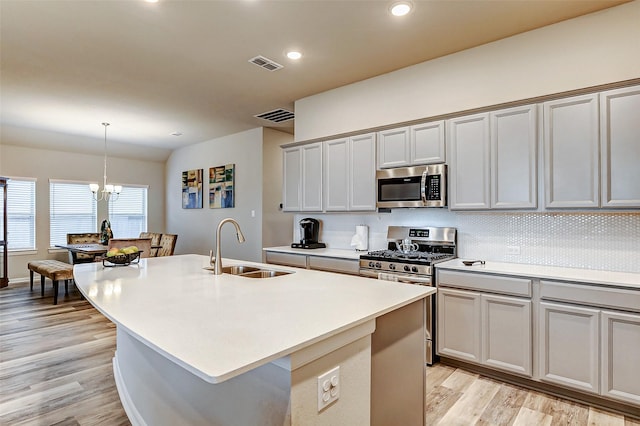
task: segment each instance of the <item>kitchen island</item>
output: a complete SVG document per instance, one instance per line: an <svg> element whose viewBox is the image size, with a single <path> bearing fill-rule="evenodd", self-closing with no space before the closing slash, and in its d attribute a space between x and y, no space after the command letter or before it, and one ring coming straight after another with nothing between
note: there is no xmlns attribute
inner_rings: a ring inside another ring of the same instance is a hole
<svg viewBox="0 0 640 426"><path fill-rule="evenodd" d="M107 268L98 263L75 265L74 274L78 288L94 306L117 325L117 350L113 360L116 383L124 407L133 424L241 424L280 425L339 424L362 425L388 422L388 417L409 416L403 424L423 424L424 384L424 299L436 290L431 288L294 268L277 268L267 265L223 259L223 266L248 265L291 273L269 278L251 278L227 274L214 275L208 270L209 258L195 254L169 257L142 259L138 265ZM322 375L328 373L338 391L337 400L322 408Z"/></svg>

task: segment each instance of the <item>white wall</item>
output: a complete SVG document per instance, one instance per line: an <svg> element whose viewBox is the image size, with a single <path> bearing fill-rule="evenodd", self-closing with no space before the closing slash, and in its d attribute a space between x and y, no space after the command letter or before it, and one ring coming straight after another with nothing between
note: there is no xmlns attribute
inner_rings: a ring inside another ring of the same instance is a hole
<svg viewBox="0 0 640 426"><path fill-rule="evenodd" d="M32 260L50 259L67 260L67 252L58 250L49 251L49 179L102 182L104 155L91 155L22 147L19 140L4 138L0 147L0 174L4 176L27 177L36 178L36 253L9 253L9 279L28 277L27 263ZM156 232L164 232L164 162L146 161L118 158L110 156L108 160L108 181L124 184L148 185L148 230ZM98 223L108 216L106 203L102 202L98 205ZM40 138L48 135L40 133Z"/></svg>
<svg viewBox="0 0 640 426"><path fill-rule="evenodd" d="M271 247L285 245L289 245L293 240L292 230L293 214L283 212L281 207L282 199L283 172L282 157L282 150L280 146L293 141L293 135L271 129L264 128L263 139L263 175L262 184L263 206L263 224L262 243L263 247Z"/></svg>
<svg viewBox="0 0 640 426"><path fill-rule="evenodd" d="M242 245L237 242L234 227L230 224L225 225L222 230L221 244L223 257L255 261L261 261L262 237L262 218L263 132L262 127L185 147L174 151L166 162L166 202L167 232L178 234L175 254L195 253L200 254L208 254L215 246L215 234L218 223L226 217L231 217L239 223L246 240ZM235 164L235 208L211 209L208 204L208 172L210 168L227 164ZM202 209L182 209L181 182L182 171L203 169L204 183L204 200Z"/></svg>
<svg viewBox="0 0 640 426"><path fill-rule="evenodd" d="M303 141L408 121L416 120L545 95L636 78L640 77L640 55L637 47L640 36L640 1L629 3L491 43L299 100L295 104L295 141Z"/></svg>

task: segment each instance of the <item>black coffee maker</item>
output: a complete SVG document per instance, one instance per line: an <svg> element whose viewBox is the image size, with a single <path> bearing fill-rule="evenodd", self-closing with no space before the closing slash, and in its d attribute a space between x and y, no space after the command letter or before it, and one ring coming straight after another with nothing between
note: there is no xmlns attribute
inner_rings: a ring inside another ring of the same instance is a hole
<svg viewBox="0 0 640 426"><path fill-rule="evenodd" d="M318 242L319 237L320 223L317 219L311 218L305 218L299 221L300 231L300 236L301 238L299 243L292 243L291 246L293 248L312 249L319 248L324 248L327 246L323 243Z"/></svg>

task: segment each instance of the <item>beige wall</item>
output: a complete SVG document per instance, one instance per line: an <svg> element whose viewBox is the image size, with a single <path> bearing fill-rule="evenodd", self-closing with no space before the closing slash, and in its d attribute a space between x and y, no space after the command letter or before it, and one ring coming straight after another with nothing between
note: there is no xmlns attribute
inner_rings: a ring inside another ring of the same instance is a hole
<svg viewBox="0 0 640 426"><path fill-rule="evenodd" d="M293 220L294 214L282 212L281 206L282 198L283 171L282 166L282 150L279 146L293 141L293 135L271 129L264 128L263 137L263 177L262 181L263 205L263 218L262 243L263 247L270 247L288 245L293 241Z"/></svg>
<svg viewBox="0 0 640 426"><path fill-rule="evenodd" d="M638 50L640 37L640 1L633 2L491 43L299 100L295 104L295 141L303 141L408 121L416 120L519 100L626 80L640 77L640 55Z"/></svg>
<svg viewBox="0 0 640 426"><path fill-rule="evenodd" d="M8 176L36 178L36 251L27 254L9 253L9 279L16 279L28 277L27 263L32 260L47 259L67 260L67 252L56 250L49 250L49 179L102 182L104 156L21 147L19 140L3 140L0 149L0 171L2 175ZM148 185L148 229L152 231L163 232L165 219L164 210L164 162L158 162L108 157L108 175L109 181L125 184ZM98 208L98 222L107 217L106 203L100 202Z"/></svg>
<svg viewBox="0 0 640 426"><path fill-rule="evenodd" d="M222 253L224 257L254 261L261 261L262 235L262 169L263 133L262 128L256 128L251 130L184 147L173 151L167 162L166 169L166 199L167 231L179 235L176 247L176 254L194 253L199 254L207 254L215 245L215 232L218 224L223 218L231 217L239 223L246 239L242 245L237 242L233 226L228 223L222 230ZM208 204L208 168L235 163L235 208L211 209ZM203 169L204 181L203 209L183 209L181 195L181 172L193 169Z"/></svg>

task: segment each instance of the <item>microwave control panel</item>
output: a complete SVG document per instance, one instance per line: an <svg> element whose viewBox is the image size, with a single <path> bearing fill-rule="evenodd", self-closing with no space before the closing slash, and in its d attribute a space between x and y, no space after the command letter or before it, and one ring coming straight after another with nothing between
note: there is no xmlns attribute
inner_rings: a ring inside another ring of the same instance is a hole
<svg viewBox="0 0 640 426"><path fill-rule="evenodd" d="M427 178L425 192L426 190L426 199L429 201L437 201L441 200L441 175L428 175Z"/></svg>

